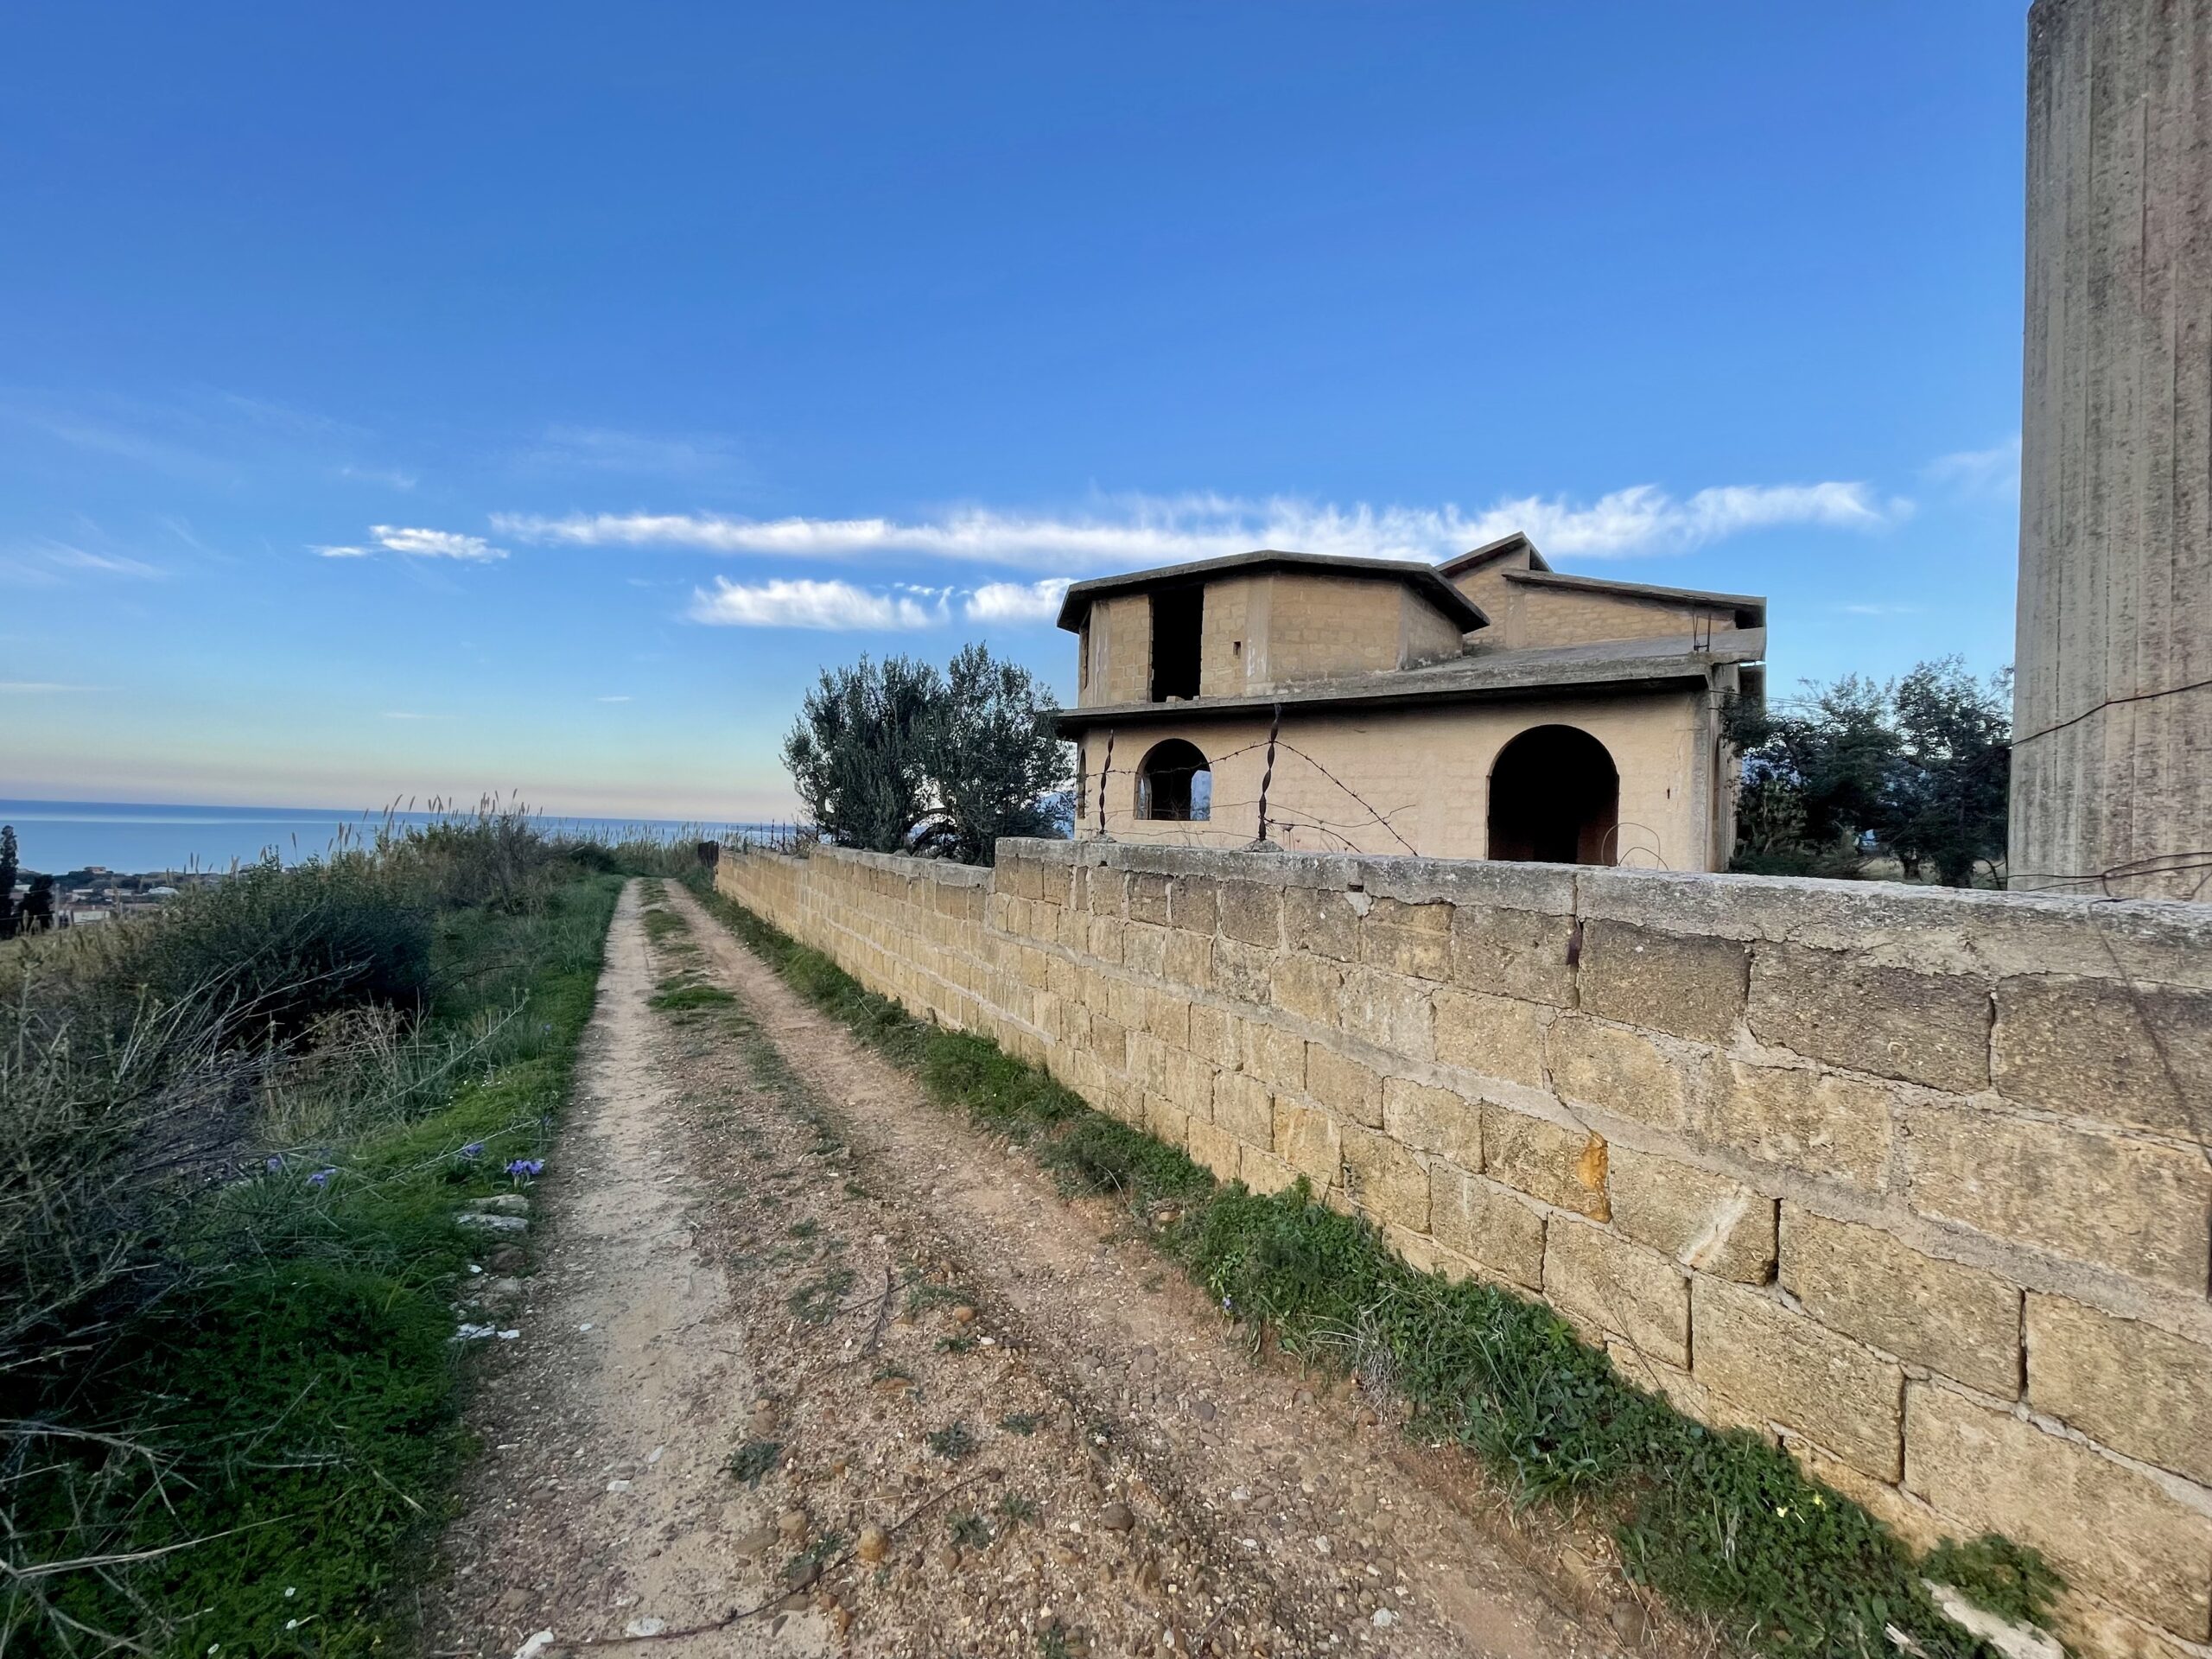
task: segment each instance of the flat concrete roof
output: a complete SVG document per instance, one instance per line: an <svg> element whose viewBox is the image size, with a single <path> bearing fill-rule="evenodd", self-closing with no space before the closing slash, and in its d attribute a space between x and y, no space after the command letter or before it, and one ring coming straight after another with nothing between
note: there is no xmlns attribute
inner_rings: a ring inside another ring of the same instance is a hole
<svg viewBox="0 0 2212 1659"><path fill-rule="evenodd" d="M1416 589L1465 633L1488 626L1487 615L1440 575L1436 568L1421 563L1346 556L1331 556L1274 550L1257 550L1245 553L1077 582L1067 590L1057 622L1061 629L1076 632L1090 602L1102 595L1179 583L1222 574L1245 573L1270 569L1294 569L1314 574L1396 581Z"/></svg>
<svg viewBox="0 0 2212 1659"><path fill-rule="evenodd" d="M1594 694L1707 680L1715 664L1759 662L1765 654L1765 631L1762 629L1720 629L1708 638L1688 635L1554 647L1480 651L1427 666L1312 682L1263 694L1090 706L1057 711L1056 724L1064 736L1096 725L1211 719L1281 709L1311 710L1529 697L1552 692Z"/></svg>

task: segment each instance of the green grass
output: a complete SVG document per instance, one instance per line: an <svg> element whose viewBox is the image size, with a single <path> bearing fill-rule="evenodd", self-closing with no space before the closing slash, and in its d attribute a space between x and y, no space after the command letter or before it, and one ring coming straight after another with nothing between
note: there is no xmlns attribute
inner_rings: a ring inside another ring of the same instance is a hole
<svg viewBox="0 0 2212 1659"><path fill-rule="evenodd" d="M930 1450L948 1461L961 1461L973 1455L979 1446L973 1432L963 1422L955 1422L942 1428L930 1432L925 1438Z"/></svg>
<svg viewBox="0 0 2212 1659"><path fill-rule="evenodd" d="M1969 1600L1986 1610L2018 1622L2043 1624L2064 1586L2037 1554L1992 1533L1967 1542L1946 1540L1929 1554L1923 1567L1927 1578L1957 1587Z"/></svg>
<svg viewBox="0 0 2212 1659"><path fill-rule="evenodd" d="M696 982L679 984L657 992L649 1001L649 1006L658 1011L682 1013L710 1007L725 1007L733 1005L736 1000L732 994L718 987Z"/></svg>
<svg viewBox="0 0 2212 1659"><path fill-rule="evenodd" d="M1711 1431L1630 1382L1550 1310L1491 1286L1419 1273L1389 1251L1371 1224L1316 1202L1305 1185L1269 1196L1217 1181L1179 1151L1095 1111L1064 1086L987 1040L921 1022L702 882L702 901L800 993L842 1020L860 1039L916 1075L933 1099L1025 1144L1069 1192L1112 1194L1128 1205L1154 1243L1255 1337L1270 1330L1286 1351L1320 1363L1387 1375L1414 1407L1419 1432L1455 1440L1481 1459L1518 1502L1592 1507L1610 1521L1629 1572L1687 1611L1715 1617L1743 1648L1773 1656L1871 1659L1894 1652L1886 1626L1905 1631L1931 1659L1986 1658L1983 1645L1943 1618L1924 1589L1912 1552L1863 1508L1806 1477L1786 1454L1749 1433ZM2042 1616L2061 1581L2031 1549L1959 1546L1946 1561L1986 1595L2005 1596L2015 1616Z"/></svg>
<svg viewBox="0 0 2212 1659"><path fill-rule="evenodd" d="M459 1419L465 1375L450 1306L488 1242L453 1224L463 1202L517 1185L503 1171L510 1159L544 1157L593 1001L605 932L621 881L607 874L575 878L526 914L474 908L440 916L431 942L425 1045L450 1037L456 1058L397 1109L281 1155L277 1166L213 1191L169 1246L179 1289L137 1317L127 1351L71 1382L70 1421L117 1427L145 1456L55 1441L49 1465L10 1491L18 1529L74 1525L78 1540L118 1553L167 1552L118 1572L63 1573L44 1581L50 1613L20 1598L0 1604L0 1625L35 1652L104 1652L99 1642L60 1637L55 1618L132 1636L153 1653L358 1655L406 1643L399 1591L424 1567L470 1444Z"/></svg>
<svg viewBox="0 0 2212 1659"><path fill-rule="evenodd" d="M741 1444L731 1458L728 1467L731 1473L749 1486L755 1486L775 1467L782 1449L780 1443L752 1439Z"/></svg>

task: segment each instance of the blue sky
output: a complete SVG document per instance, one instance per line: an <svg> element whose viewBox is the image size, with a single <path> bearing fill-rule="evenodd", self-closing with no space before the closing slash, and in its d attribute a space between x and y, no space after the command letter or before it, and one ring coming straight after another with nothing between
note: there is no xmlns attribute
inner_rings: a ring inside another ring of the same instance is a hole
<svg viewBox="0 0 2212 1659"><path fill-rule="evenodd" d="M1983 671L2011 656L2019 388L2024 4L1150 4L47 7L15 15L0 88L0 794L344 806L509 788L556 810L724 817L788 811L777 741L818 665L895 649L938 658L979 637L1069 686L1071 643L1046 620L1057 581L1251 544L1441 556L1519 525L1564 569L1770 594L1777 685L1956 652Z"/></svg>

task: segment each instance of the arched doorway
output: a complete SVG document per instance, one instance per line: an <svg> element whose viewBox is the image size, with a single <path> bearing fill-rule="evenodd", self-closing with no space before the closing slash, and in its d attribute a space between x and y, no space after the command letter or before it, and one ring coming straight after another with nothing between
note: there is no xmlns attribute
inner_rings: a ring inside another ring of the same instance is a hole
<svg viewBox="0 0 2212 1659"><path fill-rule="evenodd" d="M1212 779L1207 758L1196 746L1181 740L1168 740L1158 744L1145 755L1138 772L1136 815L1140 819L1200 821L1209 819Z"/></svg>
<svg viewBox="0 0 2212 1659"><path fill-rule="evenodd" d="M1567 725L1546 725L1523 731L1503 747L1493 766L1489 785L1488 855L1492 860L1592 864L1614 862L1618 800L1618 773L1604 745L1586 732Z"/></svg>

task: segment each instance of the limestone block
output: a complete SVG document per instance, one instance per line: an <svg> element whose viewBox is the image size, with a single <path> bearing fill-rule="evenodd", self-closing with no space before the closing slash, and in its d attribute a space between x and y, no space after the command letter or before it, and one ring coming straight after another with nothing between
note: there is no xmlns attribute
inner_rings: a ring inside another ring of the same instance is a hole
<svg viewBox="0 0 2212 1659"><path fill-rule="evenodd" d="M1188 1046L1192 1051L1219 1066L1233 1067L1240 1062L1234 1049L1230 1017L1222 1011L1209 1005L1193 1002L1187 1006Z"/></svg>
<svg viewBox="0 0 2212 1659"><path fill-rule="evenodd" d="M1084 906L1095 916L1105 916L1118 918L1126 915L1127 885L1128 878L1124 872L1101 868L1091 868L1086 871L1084 887Z"/></svg>
<svg viewBox="0 0 2212 1659"><path fill-rule="evenodd" d="M1164 951L1162 976L1176 985L1192 990L1209 990L1214 988L1213 956L1216 942L1211 935L1201 935L1176 927L1168 931Z"/></svg>
<svg viewBox="0 0 2212 1659"><path fill-rule="evenodd" d="M1283 895L1281 887L1257 882L1224 881L1219 887L1220 932L1226 938L1273 952L1282 948Z"/></svg>
<svg viewBox="0 0 2212 1659"><path fill-rule="evenodd" d="M1243 1143L1218 1125L1192 1122L1187 1126L1187 1149L1192 1160L1224 1182L1241 1179Z"/></svg>
<svg viewBox="0 0 2212 1659"><path fill-rule="evenodd" d="M1209 877L1178 876L1170 879L1170 918L1174 927L1209 938L1218 931L1218 884Z"/></svg>
<svg viewBox="0 0 2212 1659"><path fill-rule="evenodd" d="M1482 1166L1482 1109L1479 1103L1452 1090L1432 1087L1395 1076L1383 1083L1383 1131L1413 1150L1440 1154L1465 1167L1478 1171Z"/></svg>
<svg viewBox="0 0 2212 1659"><path fill-rule="evenodd" d="M1993 1395L2011 1399L2019 1392L2021 1291L1983 1269L1925 1255L1879 1229L1828 1219L1791 1202L1783 1205L1779 1282L1824 1325Z"/></svg>
<svg viewBox="0 0 2212 1659"><path fill-rule="evenodd" d="M1169 1101L1150 1091L1141 1091L1140 1096L1141 1113L1141 1126L1146 1133L1170 1146L1183 1149L1187 1145L1190 1123L1189 1115Z"/></svg>
<svg viewBox="0 0 2212 1659"><path fill-rule="evenodd" d="M1416 1273L1426 1274L1442 1271L1449 1253L1440 1251L1431 1236L1386 1222L1381 1228L1384 1244Z"/></svg>
<svg viewBox="0 0 2212 1659"><path fill-rule="evenodd" d="M1908 1202L1923 1214L2202 1295L2208 1276L2208 1211L2212 1211L2212 1172L2201 1151L2009 1116L1963 1103L1929 1103L1908 1105L1900 1116Z"/></svg>
<svg viewBox="0 0 2212 1659"><path fill-rule="evenodd" d="M1550 1012L1545 1005L1443 988L1433 999L1436 1059L1485 1076L1539 1088L1545 1084L1544 1030Z"/></svg>
<svg viewBox="0 0 2212 1659"><path fill-rule="evenodd" d="M1915 1382L1907 1391L1905 1485L1966 1532L1997 1531L2042 1550L2071 1579L2171 1631L2202 1642L2212 1629L2212 1517L2183 1504L2146 1476L2010 1413L1983 1406L1937 1384Z"/></svg>
<svg viewBox="0 0 2212 1659"><path fill-rule="evenodd" d="M1429 1229L1429 1185L1427 1169L1409 1151L1385 1135L1353 1126L1341 1128L1343 1161L1348 1190L1356 1204L1382 1223L1397 1224L1419 1233Z"/></svg>
<svg viewBox="0 0 2212 1659"><path fill-rule="evenodd" d="M1743 942L1713 937L1675 934L1618 922L1593 920L1585 922L1578 982L1580 1009L1611 1020L1724 1046L1732 1040L1746 1009L1750 950Z"/></svg>
<svg viewBox="0 0 2212 1659"><path fill-rule="evenodd" d="M1190 1004L1180 996L1170 992L1153 991L1144 998L1146 1028L1163 1042L1173 1047L1189 1046Z"/></svg>
<svg viewBox="0 0 2212 1659"><path fill-rule="evenodd" d="M1112 917L1094 915L1089 923L1084 947L1089 954L1104 962L1119 964L1121 961L1123 923Z"/></svg>
<svg viewBox="0 0 2212 1659"><path fill-rule="evenodd" d="M1483 1111L1483 1169L1495 1180L1558 1206L1601 1221L1610 1215L1606 1184L1609 1149L1603 1137L1486 1103Z"/></svg>
<svg viewBox="0 0 2212 1659"><path fill-rule="evenodd" d="M1882 1191L1888 1185L1895 1103L1887 1089L1865 1081L1809 1069L1754 1065L1729 1060L1719 1068L1705 1128L1714 1142L1797 1172L1869 1191Z"/></svg>
<svg viewBox="0 0 2212 1659"><path fill-rule="evenodd" d="M1207 1060L1187 1051L1160 1044L1153 1059L1158 1090L1190 1115L1201 1120L1210 1119L1217 1069Z"/></svg>
<svg viewBox="0 0 2212 1659"><path fill-rule="evenodd" d="M1441 1161L1430 1166L1431 1230L1439 1243L1500 1276L1533 1289L1542 1286L1545 1225L1541 1213L1511 1192L1465 1169Z"/></svg>
<svg viewBox="0 0 2212 1659"><path fill-rule="evenodd" d="M2212 1485L2212 1348L2135 1320L2125 1319L2065 1298L2031 1292L2025 1309L2029 1402L2123 1453Z"/></svg>
<svg viewBox="0 0 2212 1659"><path fill-rule="evenodd" d="M1277 958L1270 975L1270 1001L1286 1013L1327 1027L1336 1026L1343 983L1342 971L1328 959L1294 952Z"/></svg>
<svg viewBox="0 0 2212 1659"><path fill-rule="evenodd" d="M1302 887L1288 888L1284 899L1284 920L1287 946L1293 950L1346 963L1358 961L1360 954L1359 916L1348 894L1339 889Z"/></svg>
<svg viewBox="0 0 2212 1659"><path fill-rule="evenodd" d="M1574 1006L1575 973L1567 960L1573 919L1567 916L1463 902L1456 907L1452 925L1451 982L1465 989L1567 1007Z"/></svg>
<svg viewBox="0 0 2212 1659"><path fill-rule="evenodd" d="M1361 925L1361 956L1363 962L1401 976L1440 982L1449 976L1452 954L1451 932L1454 906L1440 902L1409 904L1392 898L1376 898Z"/></svg>
<svg viewBox="0 0 2212 1659"><path fill-rule="evenodd" d="M1308 1045L1295 1033L1262 1021L1243 1021L1242 1034L1242 1067L1277 1090L1306 1093L1306 1052Z"/></svg>
<svg viewBox="0 0 2212 1659"><path fill-rule="evenodd" d="M1247 1072L1221 1071L1214 1076L1211 1112L1212 1122L1243 1142L1268 1149L1274 1145L1274 1116L1271 1092L1266 1084Z"/></svg>
<svg viewBox="0 0 2212 1659"><path fill-rule="evenodd" d="M1693 1306L1696 1334L1692 1370L1697 1380L1738 1406L1804 1435L1877 1479L1895 1483L1902 1468L1902 1368L1786 1306L1770 1294L1700 1274L1693 1280Z"/></svg>
<svg viewBox="0 0 2212 1659"><path fill-rule="evenodd" d="M1306 1092L1344 1121L1376 1128L1382 1126L1382 1078L1374 1070L1319 1043L1308 1043L1306 1050Z"/></svg>
<svg viewBox="0 0 2212 1659"><path fill-rule="evenodd" d="M1822 950L1789 944L1762 944L1754 951L1748 995L1748 1024L1760 1039L1832 1065L1945 1090L1970 1092L1987 1086L1991 1012L1990 986L1974 976L1921 973L1909 968L1874 965L1857 953Z"/></svg>
<svg viewBox="0 0 2212 1659"><path fill-rule="evenodd" d="M1167 943L1172 935L1168 928L1133 920L1124 925L1122 933L1122 964L1132 972L1157 979L1165 976Z"/></svg>
<svg viewBox="0 0 2212 1659"><path fill-rule="evenodd" d="M1091 1045L1101 1064L1114 1072L1125 1072L1128 1069L1128 1033L1120 1024L1099 1014L1094 1008L1090 1023Z"/></svg>
<svg viewBox="0 0 2212 1659"><path fill-rule="evenodd" d="M1361 966L1348 971L1340 1005L1343 1030L1394 1054L1427 1061L1434 1057L1433 988L1428 982Z"/></svg>
<svg viewBox="0 0 2212 1659"><path fill-rule="evenodd" d="M1308 1177L1317 1192L1340 1182L1343 1160L1339 1122L1328 1113L1299 1105L1277 1096L1273 1102L1273 1151L1297 1173Z"/></svg>
<svg viewBox="0 0 2212 1659"><path fill-rule="evenodd" d="M1603 1228L1560 1218L1548 1226L1545 1243L1542 1287L1546 1300L1578 1325L1618 1335L1662 1363L1682 1368L1690 1364L1690 1300L1688 1281L1669 1260Z"/></svg>
<svg viewBox="0 0 2212 1659"><path fill-rule="evenodd" d="M1271 973L1279 957L1275 950L1243 944L1225 937L1212 942L1213 979L1216 991L1230 1000L1259 1005L1264 1005L1269 998Z"/></svg>
<svg viewBox="0 0 2212 1659"><path fill-rule="evenodd" d="M2212 1140L2212 992L2066 976L2034 976L1999 982L1992 1040L1993 1084L2011 1100L2073 1117L2086 1117L2178 1136Z"/></svg>
<svg viewBox="0 0 2212 1659"><path fill-rule="evenodd" d="M1128 875L1125 900L1128 919L1166 926L1170 919L1169 889L1170 879L1163 874L1137 872Z"/></svg>
<svg viewBox="0 0 2212 1659"><path fill-rule="evenodd" d="M1256 1193L1269 1194L1286 1190L1294 1185L1300 1172L1286 1160L1260 1148L1241 1143L1241 1159L1239 1176L1246 1186Z"/></svg>
<svg viewBox="0 0 2212 1659"><path fill-rule="evenodd" d="M1689 1124L1693 1083L1687 1064L1640 1033L1605 1026L1585 1015L1573 1014L1555 1018L1546 1034L1552 1084L1564 1099L1669 1130L1681 1130Z"/></svg>
<svg viewBox="0 0 2212 1659"><path fill-rule="evenodd" d="M1730 1179L1666 1157L1613 1145L1608 1152L1607 1188L1613 1224L1628 1236L1664 1252L1681 1266L1745 1283L1762 1284L1773 1275L1777 1251L1776 1202Z"/></svg>

